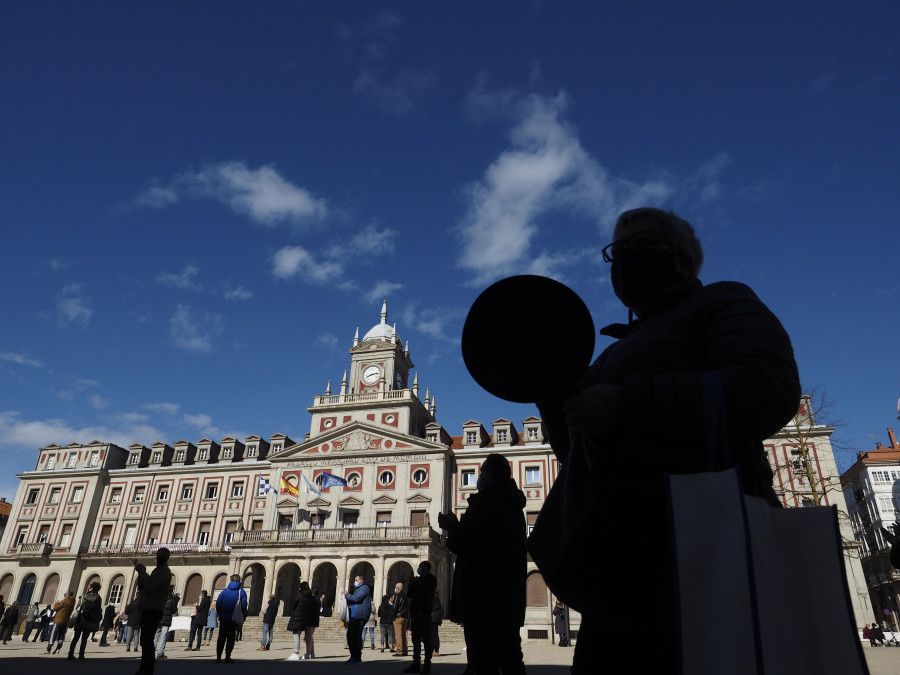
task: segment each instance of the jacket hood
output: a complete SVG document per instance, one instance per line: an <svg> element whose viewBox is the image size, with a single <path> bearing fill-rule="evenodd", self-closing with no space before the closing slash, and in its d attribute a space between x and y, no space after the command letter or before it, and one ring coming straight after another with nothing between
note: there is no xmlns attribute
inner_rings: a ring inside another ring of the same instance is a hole
<svg viewBox="0 0 900 675"><path fill-rule="evenodd" d="M237 590L241 588L241 582L237 581L231 581L228 586L227 588L230 590Z"/></svg>

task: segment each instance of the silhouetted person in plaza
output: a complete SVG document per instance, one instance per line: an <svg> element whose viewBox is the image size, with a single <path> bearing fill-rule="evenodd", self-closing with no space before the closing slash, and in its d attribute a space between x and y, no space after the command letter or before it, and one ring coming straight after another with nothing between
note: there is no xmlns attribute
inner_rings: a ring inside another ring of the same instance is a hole
<svg viewBox="0 0 900 675"><path fill-rule="evenodd" d="M12 637L13 631L19 620L19 601L14 601L6 608L5 612L0 612L2 619L0 619L0 640L5 646Z"/></svg>
<svg viewBox="0 0 900 675"><path fill-rule="evenodd" d="M431 615L434 603L434 596L437 584L437 580L431 572L431 563L425 559L419 565L417 572L418 576L412 577L409 582L408 593L410 604L410 624L413 646L413 663L403 670L409 673L431 673L431 664L433 649L431 626ZM421 658L424 647L424 664Z"/></svg>
<svg viewBox="0 0 900 675"><path fill-rule="evenodd" d="M525 583L527 564L525 512L525 496L512 479L509 462L500 454L492 453L483 462L477 484L478 492L468 497L466 510L461 520L451 513L439 515L439 527L448 531L447 545L457 556L450 603L450 619L463 625L467 649L468 666L480 675L515 675L525 672L519 630L524 625L526 604Z"/></svg>
<svg viewBox="0 0 900 675"><path fill-rule="evenodd" d="M368 620L372 610L371 601L371 591L362 574L355 576L353 592L342 591L348 607L349 615L346 633L350 657L346 662L357 664L362 662L362 627Z"/></svg>
<svg viewBox="0 0 900 675"><path fill-rule="evenodd" d="M84 659L87 640L90 634L98 630L101 622L103 613L102 600L99 595L101 584L97 582L91 582L89 589L81 599L78 618L74 621L74 630L68 656L68 660L74 660L74 653L77 640L81 637L79 655L79 659Z"/></svg>
<svg viewBox="0 0 900 675"><path fill-rule="evenodd" d="M167 563L170 556L169 549L162 547L156 553L156 566L149 575L146 571L146 567L141 563L135 563L135 569L138 574L137 586L140 591L138 599L138 607L140 614L140 628L141 664L138 673L149 675L153 673L156 655L154 638L163 615L166 603L170 596L172 575ZM129 625L131 625L131 616L129 616Z"/></svg>
<svg viewBox="0 0 900 675"><path fill-rule="evenodd" d="M671 212L643 207L619 215L611 244L603 249L615 294L629 310L629 323L608 325L600 333L616 340L588 367L572 392L550 392L538 404L555 454L565 464L568 453L584 451L594 468L587 482L593 502L583 536L595 535L616 545L592 560L571 559L558 574L563 578L577 578L589 566L607 581L601 598L585 604L572 667L575 672L596 672L598 655L639 649L647 672L676 672L678 627L665 484L666 474L693 473L738 466L745 494L760 497L779 507L772 485L773 475L761 442L787 424L799 407L801 390L791 342L780 322L747 286L732 281L705 285L698 279L704 253L691 225ZM708 448L704 398L721 403L725 411L727 455L714 466L710 454L722 454L722 448ZM633 628L645 623L650 611L656 624L654 648L646 650L646 636ZM559 579L546 578L551 590Z"/></svg>
<svg viewBox="0 0 900 675"><path fill-rule="evenodd" d="M211 605L211 601L206 590L201 590L199 599L195 607L195 612L191 619L190 631L188 645L185 651L199 651L202 641L202 637L209 620ZM196 646L194 646L194 640L196 636Z"/></svg>
<svg viewBox="0 0 900 675"><path fill-rule="evenodd" d="M233 574L227 588L220 592L216 602L216 607L220 630L216 647L216 663L221 662L223 651L225 655L224 663L232 663L231 655L233 651L238 629L242 625L247 613L248 600L247 595L242 587L239 575Z"/></svg>
<svg viewBox="0 0 900 675"><path fill-rule="evenodd" d="M404 589L404 584L399 582L395 584L394 593L392 600L392 619L394 628L396 653L393 656L403 657L407 655L407 632L409 620L409 599Z"/></svg>
<svg viewBox="0 0 900 675"><path fill-rule="evenodd" d="M55 642L56 646L53 652L54 654L60 652L66 633L68 623L75 606L75 600L73 591L69 590L65 594L63 599L53 605L52 610L54 612L50 628L50 632L46 652L50 654Z"/></svg>

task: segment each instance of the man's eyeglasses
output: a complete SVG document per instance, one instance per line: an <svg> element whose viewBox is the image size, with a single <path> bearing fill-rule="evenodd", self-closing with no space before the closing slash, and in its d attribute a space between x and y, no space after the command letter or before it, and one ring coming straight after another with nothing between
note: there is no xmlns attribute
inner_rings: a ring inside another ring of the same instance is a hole
<svg viewBox="0 0 900 675"><path fill-rule="evenodd" d="M603 260L608 263L614 262L615 258L621 255L623 251L636 252L660 244L665 243L661 235L654 230L648 230L638 233L630 237L612 243L604 247L601 252Z"/></svg>

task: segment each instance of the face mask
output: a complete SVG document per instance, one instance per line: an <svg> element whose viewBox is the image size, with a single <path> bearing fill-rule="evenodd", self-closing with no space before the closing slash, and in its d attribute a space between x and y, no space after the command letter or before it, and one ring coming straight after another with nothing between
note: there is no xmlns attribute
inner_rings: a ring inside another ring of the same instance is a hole
<svg viewBox="0 0 900 675"><path fill-rule="evenodd" d="M647 306L661 289L683 280L677 270L672 252L656 249L645 249L635 252L621 251L612 262L611 278L615 294L628 308Z"/></svg>
<svg viewBox="0 0 900 675"><path fill-rule="evenodd" d="M481 476L479 474L479 476L476 483L476 487L479 492L483 490L483 480Z"/></svg>
<svg viewBox="0 0 900 675"><path fill-rule="evenodd" d="M423 574L423 571L421 567L420 566L417 570L417 574L420 576L424 575Z"/></svg>

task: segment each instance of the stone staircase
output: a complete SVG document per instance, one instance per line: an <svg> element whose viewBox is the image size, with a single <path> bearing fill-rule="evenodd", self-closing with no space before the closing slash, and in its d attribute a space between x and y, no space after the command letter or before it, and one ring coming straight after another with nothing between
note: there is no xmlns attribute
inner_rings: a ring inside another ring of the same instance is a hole
<svg viewBox="0 0 900 675"><path fill-rule="evenodd" d="M332 643L346 643L346 629L340 626L338 617L322 617L314 635L315 642ZM463 627L445 619L438 630L442 642L451 643L464 643ZM262 616L247 617L243 627L243 641L260 641L262 634ZM273 642L293 642L293 634L286 629L290 617L277 617L273 629ZM181 635L182 631L176 631L175 639L179 640L183 637L187 640L187 634ZM379 646L380 628L376 628L376 646Z"/></svg>

